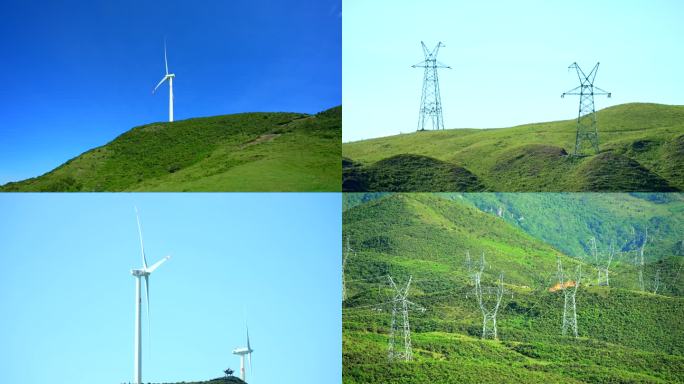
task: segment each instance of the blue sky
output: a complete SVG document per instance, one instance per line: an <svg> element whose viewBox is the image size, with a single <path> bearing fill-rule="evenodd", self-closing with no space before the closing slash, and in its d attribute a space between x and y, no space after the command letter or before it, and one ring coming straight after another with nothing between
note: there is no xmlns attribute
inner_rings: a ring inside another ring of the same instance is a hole
<svg viewBox="0 0 684 384"><path fill-rule="evenodd" d="M143 380L157 382L188 381L218 377L226 367L239 368L239 360L229 352L245 343L245 316L249 323L253 353L254 376L249 383L333 383L341 381L341 254L341 198L339 194L6 194L0 195L0 302L0 383L116 383L132 381L135 281L129 270L141 264L134 205L140 209L146 252L149 264L168 254L173 257L150 276L152 336L151 350L143 316Z"/></svg>
<svg viewBox="0 0 684 384"><path fill-rule="evenodd" d="M93 147L102 145L134 126L168 119L168 89L165 85L159 94L152 95L151 90L164 75L163 40L167 38L170 71L174 72L175 119L254 111L288 111L313 113L341 104L341 0L206 0L195 2L174 0L158 1L91 1L3 0L0 6L0 183L37 176Z"/></svg>
<svg viewBox="0 0 684 384"><path fill-rule="evenodd" d="M566 69L573 62L578 62L582 68L590 70L597 61L601 62L595 85L614 93L612 98L601 97L596 100L597 108L630 102L654 102L668 104L684 104L684 81L682 39L684 35L684 2L676 0L603 0L549 1L543 0L483 1L430 0L413 2L345 0L343 27L343 89L344 119L343 140L347 141L412 132L416 129L423 72L410 66L423 60L420 40L432 47L440 40L447 46L440 50L438 60L453 67L439 72L446 128L493 128L535 122L576 118L579 100L575 97L560 98L561 93L579 85L576 75Z"/></svg>

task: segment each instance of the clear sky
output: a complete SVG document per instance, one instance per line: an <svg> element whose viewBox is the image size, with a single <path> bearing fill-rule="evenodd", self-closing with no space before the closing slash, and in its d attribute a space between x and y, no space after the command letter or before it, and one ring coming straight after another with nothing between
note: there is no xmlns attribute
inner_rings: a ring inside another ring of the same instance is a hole
<svg viewBox="0 0 684 384"><path fill-rule="evenodd" d="M577 96L560 98L561 93L579 85L575 72L568 72L567 67L576 60L583 69L591 69L597 61L602 62L594 84L613 93L613 98L597 97L597 109L629 102L654 102L668 104L684 104L684 82L682 38L684 34L684 2L677 0L602 0L549 1L545 0L491 1L430 0L423 1L345 0L343 27L343 140L347 141L412 132L416 130L423 72L410 66L424 60L419 41L424 40L431 48L441 40L446 46L439 51L438 60L453 67L439 72L446 128L481 128L504 127L534 122L568 119L576 117L579 101Z"/></svg>
<svg viewBox="0 0 684 384"><path fill-rule="evenodd" d="M341 381L341 194L326 193L304 194L4 194L0 195L0 308L0 383L117 383L133 381L135 279L129 271L141 265L134 205L140 210L148 264L168 255L173 256L150 276L152 338L151 349L143 316L143 382L189 381L219 377L227 366L239 370L239 358L231 354L233 348L245 345L245 317L249 324L254 373L248 383L335 383Z"/></svg>
<svg viewBox="0 0 684 384"><path fill-rule="evenodd" d="M132 127L168 119L168 88L165 84L157 95L150 92L164 74L163 49L164 36L168 41L169 70L174 72L175 119L255 111L286 111L314 113L341 104L341 0L204 0L200 1L70 0L2 0L0 7L0 184L40 175L93 147L105 144Z"/></svg>

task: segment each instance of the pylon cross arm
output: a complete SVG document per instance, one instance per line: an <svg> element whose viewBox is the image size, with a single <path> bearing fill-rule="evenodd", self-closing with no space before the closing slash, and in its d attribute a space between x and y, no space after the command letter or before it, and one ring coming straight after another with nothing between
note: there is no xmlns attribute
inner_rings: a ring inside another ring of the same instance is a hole
<svg viewBox="0 0 684 384"><path fill-rule="evenodd" d="M412 309L418 310L422 312L424 312L426 309L418 304L412 302L408 300L405 300L405 301L409 307L414 308Z"/></svg>
<svg viewBox="0 0 684 384"><path fill-rule="evenodd" d="M593 86L593 94L596 95L606 95L609 97L611 97L611 92L606 91L598 87Z"/></svg>

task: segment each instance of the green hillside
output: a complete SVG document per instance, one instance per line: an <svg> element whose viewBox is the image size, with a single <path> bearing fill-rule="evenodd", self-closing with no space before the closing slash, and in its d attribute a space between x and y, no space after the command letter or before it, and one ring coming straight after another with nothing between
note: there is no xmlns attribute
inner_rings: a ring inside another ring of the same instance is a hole
<svg viewBox="0 0 684 384"><path fill-rule="evenodd" d="M653 260L673 255L684 256L684 235L680 232L684 225L684 194L677 193L657 194L577 193L569 194L547 193L455 193L442 195L446 198L468 201L484 212L498 213L501 208L501 216L505 221L514 225L535 237L574 257L584 258L590 255L589 239L595 236L599 249L607 249L613 241L618 252L623 252L625 258L633 257L633 252L639 245L639 235L646 230L650 232L645 254L646 260Z"/></svg>
<svg viewBox="0 0 684 384"><path fill-rule="evenodd" d="M345 383L422 383L426 382L535 383L563 382L568 383L657 383L684 382L684 323L680 321L684 308L684 285L681 277L682 257L663 257L656 262L663 271L660 282L668 289L654 294L649 280L648 293L636 290L636 266L623 261L617 262L611 270L611 287L596 286L596 270L592 265L567 256L504 218L477 208L470 200L435 194L393 194L346 198L342 229L354 252L347 259L345 271L347 298L343 303L343 378ZM425 312L410 311L414 360L410 362L387 362L387 348L392 308L378 305L391 299L387 274L401 286L412 276L409 300L425 308ZM474 296L473 270L478 269L479 255L483 250L486 256L482 280L484 287L492 286L499 273L503 273L505 291L497 319L499 340L481 340L482 316ZM563 302L563 294L547 290L556 283L556 258L561 259L569 272L573 265L582 264L584 281L577 294L579 339L560 335ZM472 257L470 268L464 257L467 249ZM546 215L553 217L554 209L546 209Z"/></svg>
<svg viewBox="0 0 684 384"><path fill-rule="evenodd" d="M477 191L483 189L506 192L577 191L667 191L684 190L684 106L633 103L614 106L597 112L601 154L583 157L568 156L574 148L575 120L540 123L500 129L454 129L439 131L425 131L347 143L342 145L342 152L346 160L343 172L345 191ZM383 189L383 179L397 180L397 174L406 173L407 163L382 164L387 159L409 155L418 155L430 158L444 170L445 164L470 174L477 180L476 184L453 183L434 189L433 185L420 183L419 179L412 178L413 183L396 186L392 189Z"/></svg>
<svg viewBox="0 0 684 384"><path fill-rule="evenodd" d="M649 230L649 242L645 250L645 259L651 261L674 255L684 256L684 237L679 229L684 228L684 194L677 193L474 193L441 193L436 196L472 205L485 213L500 215L501 219L568 255L579 258L590 258L589 238L595 237L599 250L603 252L614 242L617 253L616 259L632 260L640 240L640 236L645 230ZM389 193L344 193L343 206L345 210L360 204L387 196ZM548 215L551 209L554 215Z"/></svg>
<svg viewBox="0 0 684 384"><path fill-rule="evenodd" d="M341 122L341 106L313 115L294 113L249 113L182 120L170 123L154 123L134 128L105 145L88 151L41 176L19 182L5 184L0 191L339 191L341 172L340 160Z"/></svg>

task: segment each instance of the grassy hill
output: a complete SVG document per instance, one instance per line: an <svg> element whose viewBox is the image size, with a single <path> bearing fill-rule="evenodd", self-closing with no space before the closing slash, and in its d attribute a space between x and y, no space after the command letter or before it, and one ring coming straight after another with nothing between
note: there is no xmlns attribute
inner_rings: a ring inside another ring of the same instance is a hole
<svg viewBox="0 0 684 384"><path fill-rule="evenodd" d="M341 106L313 115L294 113L249 113L182 120L170 123L154 123L134 128L105 145L88 151L41 176L23 181L5 184L0 191L339 191L341 172L340 160L341 124Z"/></svg>
<svg viewBox="0 0 684 384"><path fill-rule="evenodd" d="M406 173L406 163L383 165L384 160L399 156L418 155L430 158L444 168L444 163L473 175L479 181L473 189L471 184L456 183L444 184L435 190L431 184L406 184L395 187L392 191L480 191L482 187L492 191L530 192L551 191L665 191L684 190L684 106L633 103L614 106L597 112L601 154L583 157L568 156L574 149L575 131L575 120L539 123L499 129L454 129L439 131L425 131L347 143L342 145L342 152L346 160L344 171L345 191L384 191L378 180L396 179L396 174Z"/></svg>
<svg viewBox="0 0 684 384"><path fill-rule="evenodd" d="M664 270L662 280L670 288L657 294L634 290L635 267L627 262L617 262L613 269L610 288L595 285L596 269L590 264L568 256L509 221L480 209L468 200L442 194L390 194L346 198L342 229L355 252L347 260L345 274L348 296L343 305L343 382L348 383L422 383L426 382L541 383L557 382L570 383L657 383L684 382L684 324L680 321L684 306L684 283L676 273L684 265L682 257L662 257L657 261ZM386 279L389 273L400 286L413 276L409 299L426 308L426 312L410 311L414 361L388 363L387 345L391 319L390 307L377 305L389 301L391 292ZM471 275L483 250L486 254L483 286L492 286L499 273L504 272L504 297L497 317L499 340L481 340L482 315L475 300ZM556 282L556 258L562 259L567 271L573 265L582 264L585 280L577 294L579 339L560 336L563 294L547 290ZM470 250L473 265L469 267L465 259L465 250ZM546 207L546 215L554 217L554 209ZM681 227L672 229L681 233Z"/></svg>

